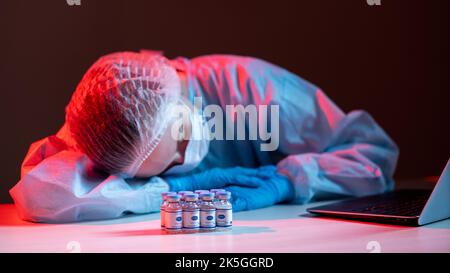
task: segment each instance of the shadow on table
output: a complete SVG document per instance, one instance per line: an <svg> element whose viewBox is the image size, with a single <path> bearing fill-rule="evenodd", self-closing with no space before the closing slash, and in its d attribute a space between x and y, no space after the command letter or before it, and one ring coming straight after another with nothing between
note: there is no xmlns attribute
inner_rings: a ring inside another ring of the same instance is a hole
<svg viewBox="0 0 450 273"><path fill-rule="evenodd" d="M275 232L271 228L262 226L238 226L233 228L229 230L223 230L205 231L201 230L197 231L186 231L182 230L179 232L168 232L164 230L160 229L150 229L132 230L128 230L108 232L103 232L99 234L109 237L117 237L140 236L144 236L179 235L205 236L215 236L232 235L253 234L262 233Z"/></svg>

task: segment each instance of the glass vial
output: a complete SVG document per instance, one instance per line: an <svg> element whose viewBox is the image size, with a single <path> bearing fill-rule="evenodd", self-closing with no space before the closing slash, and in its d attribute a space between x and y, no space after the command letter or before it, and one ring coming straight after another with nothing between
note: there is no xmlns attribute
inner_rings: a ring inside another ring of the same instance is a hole
<svg viewBox="0 0 450 273"><path fill-rule="evenodd" d="M217 228L224 229L230 229L232 226L232 206L230 202L231 194L230 192L224 191L222 192L218 192L217 195L218 200L215 204L216 210L216 224Z"/></svg>
<svg viewBox="0 0 450 273"><path fill-rule="evenodd" d="M189 194L185 194L185 201L182 207L183 215L183 229L187 230L188 231L195 231L199 229L200 227L200 210L198 204L197 206L198 194L192 193L187 193Z"/></svg>
<svg viewBox="0 0 450 273"><path fill-rule="evenodd" d="M164 228L165 226L165 207L166 207L168 203L166 199L167 194L168 195L173 195L177 193L173 192L163 192L162 194L161 192L162 202L160 208L160 212L161 228Z"/></svg>
<svg viewBox="0 0 450 273"><path fill-rule="evenodd" d="M179 231L182 229L182 208L179 201L180 201L180 197L177 193L176 195L168 195L167 194L166 199L168 203L166 207L165 208L165 227L166 231L170 232L174 232Z"/></svg>
<svg viewBox="0 0 450 273"><path fill-rule="evenodd" d="M202 192L201 197L202 202L200 204L200 228L206 230L214 230L216 226L216 222L215 217L216 209L213 203L214 195L213 193L203 193Z"/></svg>

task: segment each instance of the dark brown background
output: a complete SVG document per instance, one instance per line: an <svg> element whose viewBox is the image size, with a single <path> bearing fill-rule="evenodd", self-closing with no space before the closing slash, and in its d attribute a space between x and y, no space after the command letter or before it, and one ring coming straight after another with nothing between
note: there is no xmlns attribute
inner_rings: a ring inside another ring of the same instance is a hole
<svg viewBox="0 0 450 273"><path fill-rule="evenodd" d="M83 73L99 56L116 50L163 49L168 57L183 56L191 57L212 53L229 53L259 57L287 68L323 88L330 97L346 111L359 108L368 110L401 147L401 154L396 177L405 178L438 175L450 156L449 141L449 0L382 0L382 7L367 6L366 0L242 1L122 1L81 0L82 6L68 6L64 0L27 1L9 0L0 2L0 77L1 103L0 108L1 140L0 202L11 201L7 191L19 180L20 165L30 143L55 132L64 121L64 108Z"/></svg>

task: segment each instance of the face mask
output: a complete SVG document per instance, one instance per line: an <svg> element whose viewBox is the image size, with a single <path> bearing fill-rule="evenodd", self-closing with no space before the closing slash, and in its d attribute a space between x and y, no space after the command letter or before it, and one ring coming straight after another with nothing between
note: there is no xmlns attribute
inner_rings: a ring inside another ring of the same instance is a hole
<svg viewBox="0 0 450 273"><path fill-rule="evenodd" d="M206 122L202 116L198 114L190 113L191 129L191 136L186 148L183 164L174 166L165 172L165 174L174 174L185 173L190 171L197 167L202 160L206 155L208 151L209 147L209 142L208 133L209 133Z"/></svg>

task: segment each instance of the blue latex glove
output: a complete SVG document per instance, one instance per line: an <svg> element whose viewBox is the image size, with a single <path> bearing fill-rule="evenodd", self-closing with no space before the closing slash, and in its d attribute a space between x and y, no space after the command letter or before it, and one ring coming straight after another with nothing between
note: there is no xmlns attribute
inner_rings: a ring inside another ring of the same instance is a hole
<svg viewBox="0 0 450 273"><path fill-rule="evenodd" d="M231 203L232 203L234 211L251 210L270 206L282 202L292 201L295 197L295 192L294 187L287 177L278 173L275 166L269 165L271 166L265 166L258 168L259 178L263 180L263 182L259 187L253 188L243 187L234 185L224 188L232 193Z"/></svg>
<svg viewBox="0 0 450 273"><path fill-rule="evenodd" d="M170 191L191 191L204 189L223 188L232 185L236 185L245 188L255 188L261 186L266 178L265 173L262 173L260 168L252 168L234 167L232 168L215 168L203 172L185 176L167 176L162 178L169 184Z"/></svg>

